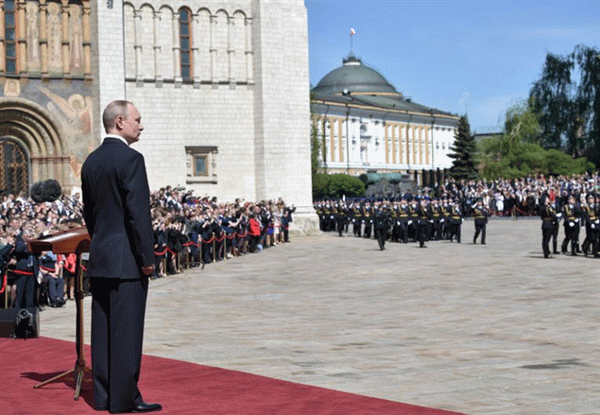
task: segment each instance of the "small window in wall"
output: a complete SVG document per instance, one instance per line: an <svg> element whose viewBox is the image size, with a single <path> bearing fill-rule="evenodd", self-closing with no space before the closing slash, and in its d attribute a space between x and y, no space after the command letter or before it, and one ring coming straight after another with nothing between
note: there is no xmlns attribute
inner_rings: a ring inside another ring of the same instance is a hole
<svg viewBox="0 0 600 415"><path fill-rule="evenodd" d="M180 55L181 77L184 79L192 79L192 55L191 51L192 47L191 26L191 20L192 16L190 10L186 8L182 8L179 12L179 23L180 45Z"/></svg>
<svg viewBox="0 0 600 415"><path fill-rule="evenodd" d="M4 0L4 21L5 65L5 72L8 74L17 74L17 53L16 30L16 25L15 4L14 0Z"/></svg>
<svg viewBox="0 0 600 415"><path fill-rule="evenodd" d="M208 176L207 155L203 154L204 155L195 155L193 158L194 167L193 176L198 177L203 177Z"/></svg>
<svg viewBox="0 0 600 415"><path fill-rule="evenodd" d="M187 170L187 183L217 183L217 160L218 148L215 146L186 146Z"/></svg>

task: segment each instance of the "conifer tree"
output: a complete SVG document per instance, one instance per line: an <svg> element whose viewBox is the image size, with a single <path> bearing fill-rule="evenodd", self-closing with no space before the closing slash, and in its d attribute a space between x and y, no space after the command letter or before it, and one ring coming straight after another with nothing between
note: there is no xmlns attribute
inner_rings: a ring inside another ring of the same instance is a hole
<svg viewBox="0 0 600 415"><path fill-rule="evenodd" d="M475 158L476 148L474 136L470 133L470 126L466 116L461 116L459 121L457 134L455 136L454 144L450 148L451 152L448 156L453 159L453 164L450 169L450 173L453 177L461 179L473 179L477 177L477 169L475 165Z"/></svg>

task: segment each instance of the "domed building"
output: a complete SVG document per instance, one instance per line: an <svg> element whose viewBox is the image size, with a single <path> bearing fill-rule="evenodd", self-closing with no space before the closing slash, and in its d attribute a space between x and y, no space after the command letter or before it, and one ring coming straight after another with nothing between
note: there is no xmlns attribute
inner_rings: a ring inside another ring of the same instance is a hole
<svg viewBox="0 0 600 415"><path fill-rule="evenodd" d="M382 74L366 65L351 53L343 62L342 66L330 72L312 89L311 108L321 143L321 163L328 173L345 173L356 176L365 173L408 173L419 185L428 185L440 180L441 173L452 165L452 160L448 157L460 116L412 102L401 94Z"/></svg>

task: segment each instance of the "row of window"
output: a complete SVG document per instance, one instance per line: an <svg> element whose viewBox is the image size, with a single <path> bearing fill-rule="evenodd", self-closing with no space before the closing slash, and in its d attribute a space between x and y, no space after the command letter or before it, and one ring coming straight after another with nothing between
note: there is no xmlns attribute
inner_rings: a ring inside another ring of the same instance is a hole
<svg viewBox="0 0 600 415"><path fill-rule="evenodd" d="M15 8L15 4L14 0L4 0L4 24L5 54L5 72L11 74L17 74L17 53L16 30Z"/></svg>

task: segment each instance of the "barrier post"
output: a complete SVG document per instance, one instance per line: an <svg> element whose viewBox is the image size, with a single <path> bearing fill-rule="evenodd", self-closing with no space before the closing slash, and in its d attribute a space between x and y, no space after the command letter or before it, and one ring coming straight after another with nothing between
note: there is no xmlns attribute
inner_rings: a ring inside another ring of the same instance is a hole
<svg viewBox="0 0 600 415"><path fill-rule="evenodd" d="M213 252L213 263L216 262L216 240L215 233L212 234Z"/></svg>

